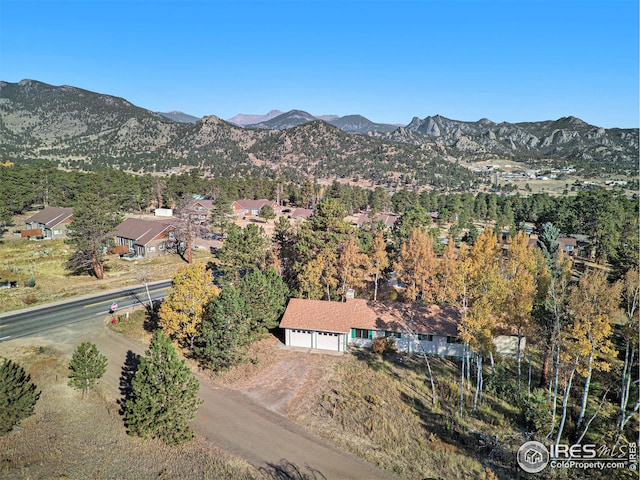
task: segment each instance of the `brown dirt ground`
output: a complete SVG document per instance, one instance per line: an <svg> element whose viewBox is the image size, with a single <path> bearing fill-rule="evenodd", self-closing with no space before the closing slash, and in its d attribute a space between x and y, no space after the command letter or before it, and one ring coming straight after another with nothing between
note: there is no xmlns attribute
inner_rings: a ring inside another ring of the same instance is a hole
<svg viewBox="0 0 640 480"><path fill-rule="evenodd" d="M295 411L299 411L299 405L316 395L328 373L337 363L345 361L343 356L330 353L311 353L289 349L283 346L279 340L274 337L270 337L256 344L252 352L259 361L241 365L214 379L215 382L228 388L239 391L256 403L281 415L289 416Z"/></svg>

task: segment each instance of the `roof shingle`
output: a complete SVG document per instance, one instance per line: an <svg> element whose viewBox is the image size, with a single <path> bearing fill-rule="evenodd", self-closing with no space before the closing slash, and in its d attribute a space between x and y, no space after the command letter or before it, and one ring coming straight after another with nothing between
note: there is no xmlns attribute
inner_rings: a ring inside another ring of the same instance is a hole
<svg viewBox="0 0 640 480"><path fill-rule="evenodd" d="M344 302L332 302L291 298L280 325L281 328L290 328L345 333L350 332L351 328L358 328L376 330L397 331L401 332L409 329L415 333L430 334L449 336L457 336L457 327L461 317L458 309L450 306L404 304L397 302L377 302L358 299L351 299Z"/></svg>

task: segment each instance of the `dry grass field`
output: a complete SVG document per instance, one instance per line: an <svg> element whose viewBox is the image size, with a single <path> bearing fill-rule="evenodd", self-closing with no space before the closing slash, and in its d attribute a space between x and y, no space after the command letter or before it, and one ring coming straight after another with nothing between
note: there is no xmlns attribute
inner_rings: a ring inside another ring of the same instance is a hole
<svg viewBox="0 0 640 480"><path fill-rule="evenodd" d="M149 282L171 278L178 267L185 264L178 255L169 254L150 259L140 259L130 262L113 255L108 256L106 272L104 280L98 280L88 275L74 275L64 268L70 251L69 246L60 240L46 241L30 241L18 238L14 239L6 236L0 240L0 281L17 281L18 288L0 289L0 313L36 305L64 300L75 296L86 295L123 287L129 285L141 284L145 272ZM209 252L204 249L194 250L194 262L205 262L211 259ZM31 277L36 282L34 287L26 286Z"/></svg>
<svg viewBox="0 0 640 480"><path fill-rule="evenodd" d="M195 478L250 479L265 478L264 475L243 461L230 456L198 439L184 446L170 447L156 441L145 441L127 435L118 406L100 384L83 399L80 392L67 385L68 359L60 352L48 347L29 347L3 348L2 354L20 363L29 373L42 392L33 415L19 424L12 432L0 438L0 479L180 479Z"/></svg>

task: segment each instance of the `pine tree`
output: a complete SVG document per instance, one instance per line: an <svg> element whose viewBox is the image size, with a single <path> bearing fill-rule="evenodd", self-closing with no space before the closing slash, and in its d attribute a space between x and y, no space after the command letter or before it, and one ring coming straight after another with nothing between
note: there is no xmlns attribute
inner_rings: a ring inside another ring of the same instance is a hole
<svg viewBox="0 0 640 480"><path fill-rule="evenodd" d="M252 335L259 335L278 326L278 321L284 312L289 293L288 288L282 279L273 268L269 267L264 273L257 270L244 276L238 286L238 290L244 301L250 323L250 330Z"/></svg>
<svg viewBox="0 0 640 480"><path fill-rule="evenodd" d="M217 232L224 237L225 232L232 221L233 217L233 212L231 208L231 203L225 195L219 193L213 201L210 215L211 228L213 232Z"/></svg>
<svg viewBox="0 0 640 480"><path fill-rule="evenodd" d="M240 363L243 357L240 348L248 343L249 319L246 307L237 290L231 286L226 286L221 290L220 295L209 304L202 323L202 332L199 338L196 353L204 365L215 371L227 368Z"/></svg>
<svg viewBox="0 0 640 480"><path fill-rule="evenodd" d="M22 420L33 414L34 408L41 392L37 391L36 385L31 382L30 375L26 373L21 366L8 359L4 359L0 361L0 435L7 433L17 424Z"/></svg>
<svg viewBox="0 0 640 480"><path fill-rule="evenodd" d="M106 260L106 250L113 242L111 233L121 220L121 216L113 205L109 205L102 197L94 193L85 193L75 206L68 234L68 242L75 250L67 264L67 268L76 271L87 272L93 275L98 279L103 279Z"/></svg>
<svg viewBox="0 0 640 480"><path fill-rule="evenodd" d="M82 390L83 396L95 385L96 381L104 375L107 366L108 360L106 356L100 354L95 344L88 342L84 342L78 346L74 352L70 361L69 368L71 371L69 374L69 385Z"/></svg>
<svg viewBox="0 0 640 480"><path fill-rule="evenodd" d="M171 342L160 330L156 330L149 347L142 358L132 381L130 396L125 402L124 419L130 434L145 438L157 438L168 444L178 444L192 439L194 434L187 421L193 419L202 400L197 397L199 383L183 360L179 359Z"/></svg>
<svg viewBox="0 0 640 480"><path fill-rule="evenodd" d="M238 281L247 273L262 267L264 265L268 248L270 242L264 233L264 229L252 223L251 223L243 229L233 223L229 226L226 240L219 256L222 263L221 269L229 280L233 282Z"/></svg>

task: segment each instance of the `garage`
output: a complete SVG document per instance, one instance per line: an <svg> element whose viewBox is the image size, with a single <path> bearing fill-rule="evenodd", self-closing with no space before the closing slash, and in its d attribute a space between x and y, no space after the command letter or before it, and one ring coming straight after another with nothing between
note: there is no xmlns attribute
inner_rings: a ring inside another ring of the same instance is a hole
<svg viewBox="0 0 640 480"><path fill-rule="evenodd" d="M320 349L338 351L340 350L340 334L336 333L328 332L317 332L317 344L316 348Z"/></svg>
<svg viewBox="0 0 640 480"><path fill-rule="evenodd" d="M312 331L293 329L288 330L289 336L289 341L288 345L298 347L312 348Z"/></svg>

